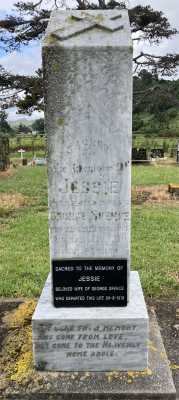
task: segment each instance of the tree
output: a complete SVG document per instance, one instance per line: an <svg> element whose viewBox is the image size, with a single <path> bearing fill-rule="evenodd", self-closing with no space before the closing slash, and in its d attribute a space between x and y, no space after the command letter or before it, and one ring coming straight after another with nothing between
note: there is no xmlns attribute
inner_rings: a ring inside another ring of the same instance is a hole
<svg viewBox="0 0 179 400"><path fill-rule="evenodd" d="M35 4L28 2L19 2L14 4L16 10L19 14L18 18L11 15L0 21L1 47L7 51L11 52L15 50L20 51L22 45L28 45L32 40L41 41L45 32L50 14L50 10L39 8L43 6L44 0L40 0ZM16 105L19 114L20 113L31 115L34 110L40 111L44 109L43 98L43 73L42 69L38 69L35 76L26 76L14 75L5 71L1 65L0 76L1 100L3 108L8 108ZM128 9L131 28L131 32L134 36L133 39L134 43L138 43L146 41L152 44L155 43L159 44L163 38L169 39L178 33L176 29L172 29L167 19L163 15L162 11L155 11L149 6L144 6L139 6ZM141 52L133 59L136 73L145 68L151 75L175 76L179 65L179 54L167 54L163 57ZM98 5L91 3L87 0L77 0L77 10L100 9L113 9L116 7L119 9L126 8L126 0L117 3L115 0L110 0L105 5L105 0L100 0ZM145 93L137 93L134 100L139 108L140 99L147 95L152 96L162 89L157 85L155 89L149 90ZM56 0L54 0L54 7L58 9ZM61 0L60 6L65 4L65 0ZM21 98L22 91L24 91L24 97Z"/></svg>
<svg viewBox="0 0 179 400"><path fill-rule="evenodd" d="M0 88L1 92L0 99L2 106L2 108L7 109L11 107L17 107L18 114L24 114L31 115L33 111L37 110L38 111L44 110L43 97L43 71L39 68L35 76L26 76L14 75L4 70L4 69L0 64ZM23 100L21 95L23 90L24 95Z"/></svg>
<svg viewBox="0 0 179 400"><path fill-rule="evenodd" d="M145 83L150 84L151 84L153 80L153 76L151 72L149 72L145 69L143 69L139 72L138 77L144 81Z"/></svg>
<svg viewBox="0 0 179 400"><path fill-rule="evenodd" d="M19 125L18 131L21 133L25 133L26 134L31 133L31 129L27 126L26 126L21 123Z"/></svg>
<svg viewBox="0 0 179 400"><path fill-rule="evenodd" d="M44 118L40 118L35 121L34 122L32 125L32 127L34 130L40 132L38 133L42 132L40 133L44 132Z"/></svg>
<svg viewBox="0 0 179 400"><path fill-rule="evenodd" d="M9 158L9 137L12 137L16 135L12 130L10 126L7 121L8 114L3 110L0 110L0 171L5 171L10 161Z"/></svg>
<svg viewBox="0 0 179 400"><path fill-rule="evenodd" d="M11 132L12 130L11 126L8 124L7 119L8 115L4 110L0 110L0 130L6 132Z"/></svg>
<svg viewBox="0 0 179 400"><path fill-rule="evenodd" d="M138 77L135 76L133 85L134 89L133 96L133 114L144 112L149 112L153 114L159 119L161 118L161 113L169 108L176 107L178 102L176 94L172 87L168 83L170 81L160 80L155 74L154 76L146 70L142 69L138 75Z"/></svg>

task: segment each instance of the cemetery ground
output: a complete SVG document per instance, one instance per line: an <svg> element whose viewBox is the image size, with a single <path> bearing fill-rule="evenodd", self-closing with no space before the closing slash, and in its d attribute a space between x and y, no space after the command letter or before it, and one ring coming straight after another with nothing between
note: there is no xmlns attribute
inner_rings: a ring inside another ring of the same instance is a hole
<svg viewBox="0 0 179 400"><path fill-rule="evenodd" d="M19 156L18 149L25 149L24 158L29 158L33 157L33 153L40 157L45 157L45 136L37 135L37 136L25 134L19 134L15 137L10 139L10 150L11 158L18 158L19 160ZM179 138L176 136L168 137L170 136L164 137L160 137L153 135L148 134L150 133L143 134L139 134L134 132L132 139L132 147L142 147L147 148L147 152L150 152L151 149L158 148L163 148L163 142L165 142L165 153L167 153L167 156L170 156L171 148L177 148ZM171 162L176 160L172 159L171 158Z"/></svg>
<svg viewBox="0 0 179 400"><path fill-rule="evenodd" d="M0 384L0 398L4 398L4 393L7 388L15 390L24 390L43 386L43 390L48 392L50 388L50 374L44 373L43 380L41 375L37 376L33 366L31 319L37 299L40 295L49 272L49 247L48 224L47 185L47 166L22 167L22 160L15 153L16 157L11 157L13 163L20 166L16 168L11 167L5 172L0 172L0 232L1 236L0 293L0 316L2 320L0 331L1 344L3 343L1 356L2 366ZM131 244L131 269L139 272L142 286L147 303L148 310L154 307L160 328L165 348L162 352L162 358L167 356L178 395L179 393L179 382L178 378L179 366L178 362L179 298L179 285L178 262L179 238L178 226L179 222L179 197L168 193L168 183L179 183L179 169L172 166L172 160L165 162L155 162L155 168L148 168L141 166L132 166L132 221ZM121 378L124 385L130 385L137 380L144 382L146 376L152 373L150 366L147 372L134 373L130 371L121 374L116 371L103 373L103 384L107 389ZM84 380L86 386L90 385L94 373L67 373L69 387L73 386ZM149 343L150 351L160 354L152 343ZM29 154L28 163L32 158L32 154ZM37 153L37 158L45 155Z"/></svg>
<svg viewBox="0 0 179 400"><path fill-rule="evenodd" d="M47 182L47 170L45 166L22 166L22 159L11 157L13 164L19 164L17 168L10 167L6 172L0 172L0 183L1 251L0 296L9 297L32 297L39 296L44 285L49 272L49 248L48 225ZM178 228L179 222L179 197L168 193L168 183L179 183L179 169L171 164L171 160L154 162L155 167L132 166L132 220L131 243L131 269L139 272L143 290L146 298L179 298L179 279L178 268L179 234Z"/></svg>

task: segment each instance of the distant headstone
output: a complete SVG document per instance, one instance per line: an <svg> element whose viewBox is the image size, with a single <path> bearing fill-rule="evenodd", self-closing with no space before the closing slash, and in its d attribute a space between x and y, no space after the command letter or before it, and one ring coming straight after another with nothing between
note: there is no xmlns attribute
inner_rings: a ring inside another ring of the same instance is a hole
<svg viewBox="0 0 179 400"><path fill-rule="evenodd" d="M178 144L177 157L177 162L179 162L179 142L178 140Z"/></svg>
<svg viewBox="0 0 179 400"><path fill-rule="evenodd" d="M21 159L23 159L23 152L25 152L25 150L21 149L17 151L21 153Z"/></svg>
<svg viewBox="0 0 179 400"><path fill-rule="evenodd" d="M46 146L48 181L51 276L45 286L33 317L34 362L38 368L55 371L82 371L144 370L148 368L147 358L148 354L148 317L137 272L130 275L130 234L131 164L132 98L132 44L127 10L116 10L57 11L51 12L51 17L43 43L43 60L46 112Z"/></svg>
<svg viewBox="0 0 179 400"><path fill-rule="evenodd" d="M165 142L163 142L163 154L165 154Z"/></svg>
<svg viewBox="0 0 179 400"><path fill-rule="evenodd" d="M147 153L145 148L132 148L132 160L147 160Z"/></svg>
<svg viewBox="0 0 179 400"><path fill-rule="evenodd" d="M153 158L157 158L155 157L162 158L164 157L164 154L163 149L155 149L155 148L151 150L152 155L150 156Z"/></svg>
<svg viewBox="0 0 179 400"><path fill-rule="evenodd" d="M173 148L172 146L171 151L171 158L176 157L177 157L177 154L178 148Z"/></svg>

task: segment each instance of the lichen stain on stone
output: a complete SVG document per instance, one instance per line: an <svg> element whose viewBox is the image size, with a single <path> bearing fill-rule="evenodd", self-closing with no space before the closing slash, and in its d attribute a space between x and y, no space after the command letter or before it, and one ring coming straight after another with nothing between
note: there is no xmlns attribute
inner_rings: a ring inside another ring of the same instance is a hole
<svg viewBox="0 0 179 400"><path fill-rule="evenodd" d="M168 362L170 369L175 370L179 369L179 366L175 365L171 365L171 363L168 359Z"/></svg>
<svg viewBox="0 0 179 400"><path fill-rule="evenodd" d="M44 43L53 42L57 40L58 39L50 34L49 35L45 37L44 42Z"/></svg>
<svg viewBox="0 0 179 400"><path fill-rule="evenodd" d="M71 189L73 193L74 189L76 189L76 187L73 182L71 185Z"/></svg>
<svg viewBox="0 0 179 400"><path fill-rule="evenodd" d="M133 45L129 47L130 52L133 53Z"/></svg>
<svg viewBox="0 0 179 400"><path fill-rule="evenodd" d="M149 369L146 371L140 371L141 375L147 375L145 374L149 375L152 375L152 371Z"/></svg>
<svg viewBox="0 0 179 400"><path fill-rule="evenodd" d="M60 119L58 119L57 124L59 126L63 125L63 121L60 117Z"/></svg>
<svg viewBox="0 0 179 400"><path fill-rule="evenodd" d="M1 355L0 372L5 374L6 386L7 388L10 384L11 379L17 383L25 383L34 378L36 372L33 363L33 357L32 334L31 319L35 309L37 302L34 300L30 300L25 303L21 304L16 310L10 313L3 318L4 325L9 332L5 339L3 343L3 349Z"/></svg>
<svg viewBox="0 0 179 400"><path fill-rule="evenodd" d="M129 370L128 372L127 370L127 373L130 377L135 378L135 376L136 376L134 371Z"/></svg>
<svg viewBox="0 0 179 400"><path fill-rule="evenodd" d="M113 373L113 375L118 375L119 374L118 371L114 370Z"/></svg>
<svg viewBox="0 0 179 400"><path fill-rule="evenodd" d="M19 306L18 309L11 313L3 317L3 321L8 328L22 327L28 325L31 323L31 319L37 303L35 300L30 300L26 302L26 303Z"/></svg>
<svg viewBox="0 0 179 400"><path fill-rule="evenodd" d="M151 345L151 349L155 351L159 350L158 349L152 346Z"/></svg>
<svg viewBox="0 0 179 400"><path fill-rule="evenodd" d="M165 358L167 358L167 355L162 353L160 353L161 356Z"/></svg>
<svg viewBox="0 0 179 400"><path fill-rule="evenodd" d="M58 68L59 64L56 60L53 64L55 68Z"/></svg>
<svg viewBox="0 0 179 400"><path fill-rule="evenodd" d="M128 370L127 373L130 377L134 379L140 376L140 375L144 376L142 375L152 375L152 371L149 369L145 371L143 371L141 370L140 372L136 371Z"/></svg>
<svg viewBox="0 0 179 400"><path fill-rule="evenodd" d="M102 14L100 14L95 15L94 13L94 18L102 21L103 20L104 20L103 14L101 13Z"/></svg>
<svg viewBox="0 0 179 400"><path fill-rule="evenodd" d="M76 18L68 17L65 19L65 22L69 23L70 25L74 25L76 23L77 19Z"/></svg>
<svg viewBox="0 0 179 400"><path fill-rule="evenodd" d="M76 16L72 15L71 18L73 20L80 21L91 20L93 18L97 20L103 21L104 19L103 15L102 13L95 15L97 14L90 14L87 12L81 12L81 15L86 16L83 18L79 18Z"/></svg>

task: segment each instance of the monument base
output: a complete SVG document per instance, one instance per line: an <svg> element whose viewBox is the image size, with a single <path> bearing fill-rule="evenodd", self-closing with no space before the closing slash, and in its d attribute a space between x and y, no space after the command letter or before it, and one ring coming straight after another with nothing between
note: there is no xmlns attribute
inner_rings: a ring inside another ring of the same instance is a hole
<svg viewBox="0 0 179 400"><path fill-rule="evenodd" d="M123 308L116 307L86 308L54 308L51 302L51 280L49 276L43 290L32 319L34 359L35 367L41 370L54 371L126 371L130 370L137 371L148 369L148 316L138 274L137 272L131 272L130 279L130 285L131 291L129 304Z"/></svg>
<svg viewBox="0 0 179 400"><path fill-rule="evenodd" d="M177 396L173 381L168 359L166 354L154 310L148 307L149 319L149 347L148 351L149 355L148 371L135 372L130 370L126 372L119 372L115 370L111 372L42 372L36 369L30 364L31 373L29 374L28 367L24 376L25 379L15 381L11 379L8 380L8 386L5 391L2 388L2 398L8 400L47 400L51 399L56 400L118 400L150 400L176 400ZM3 386L3 373L1 383ZM176 343L173 337L173 345Z"/></svg>

